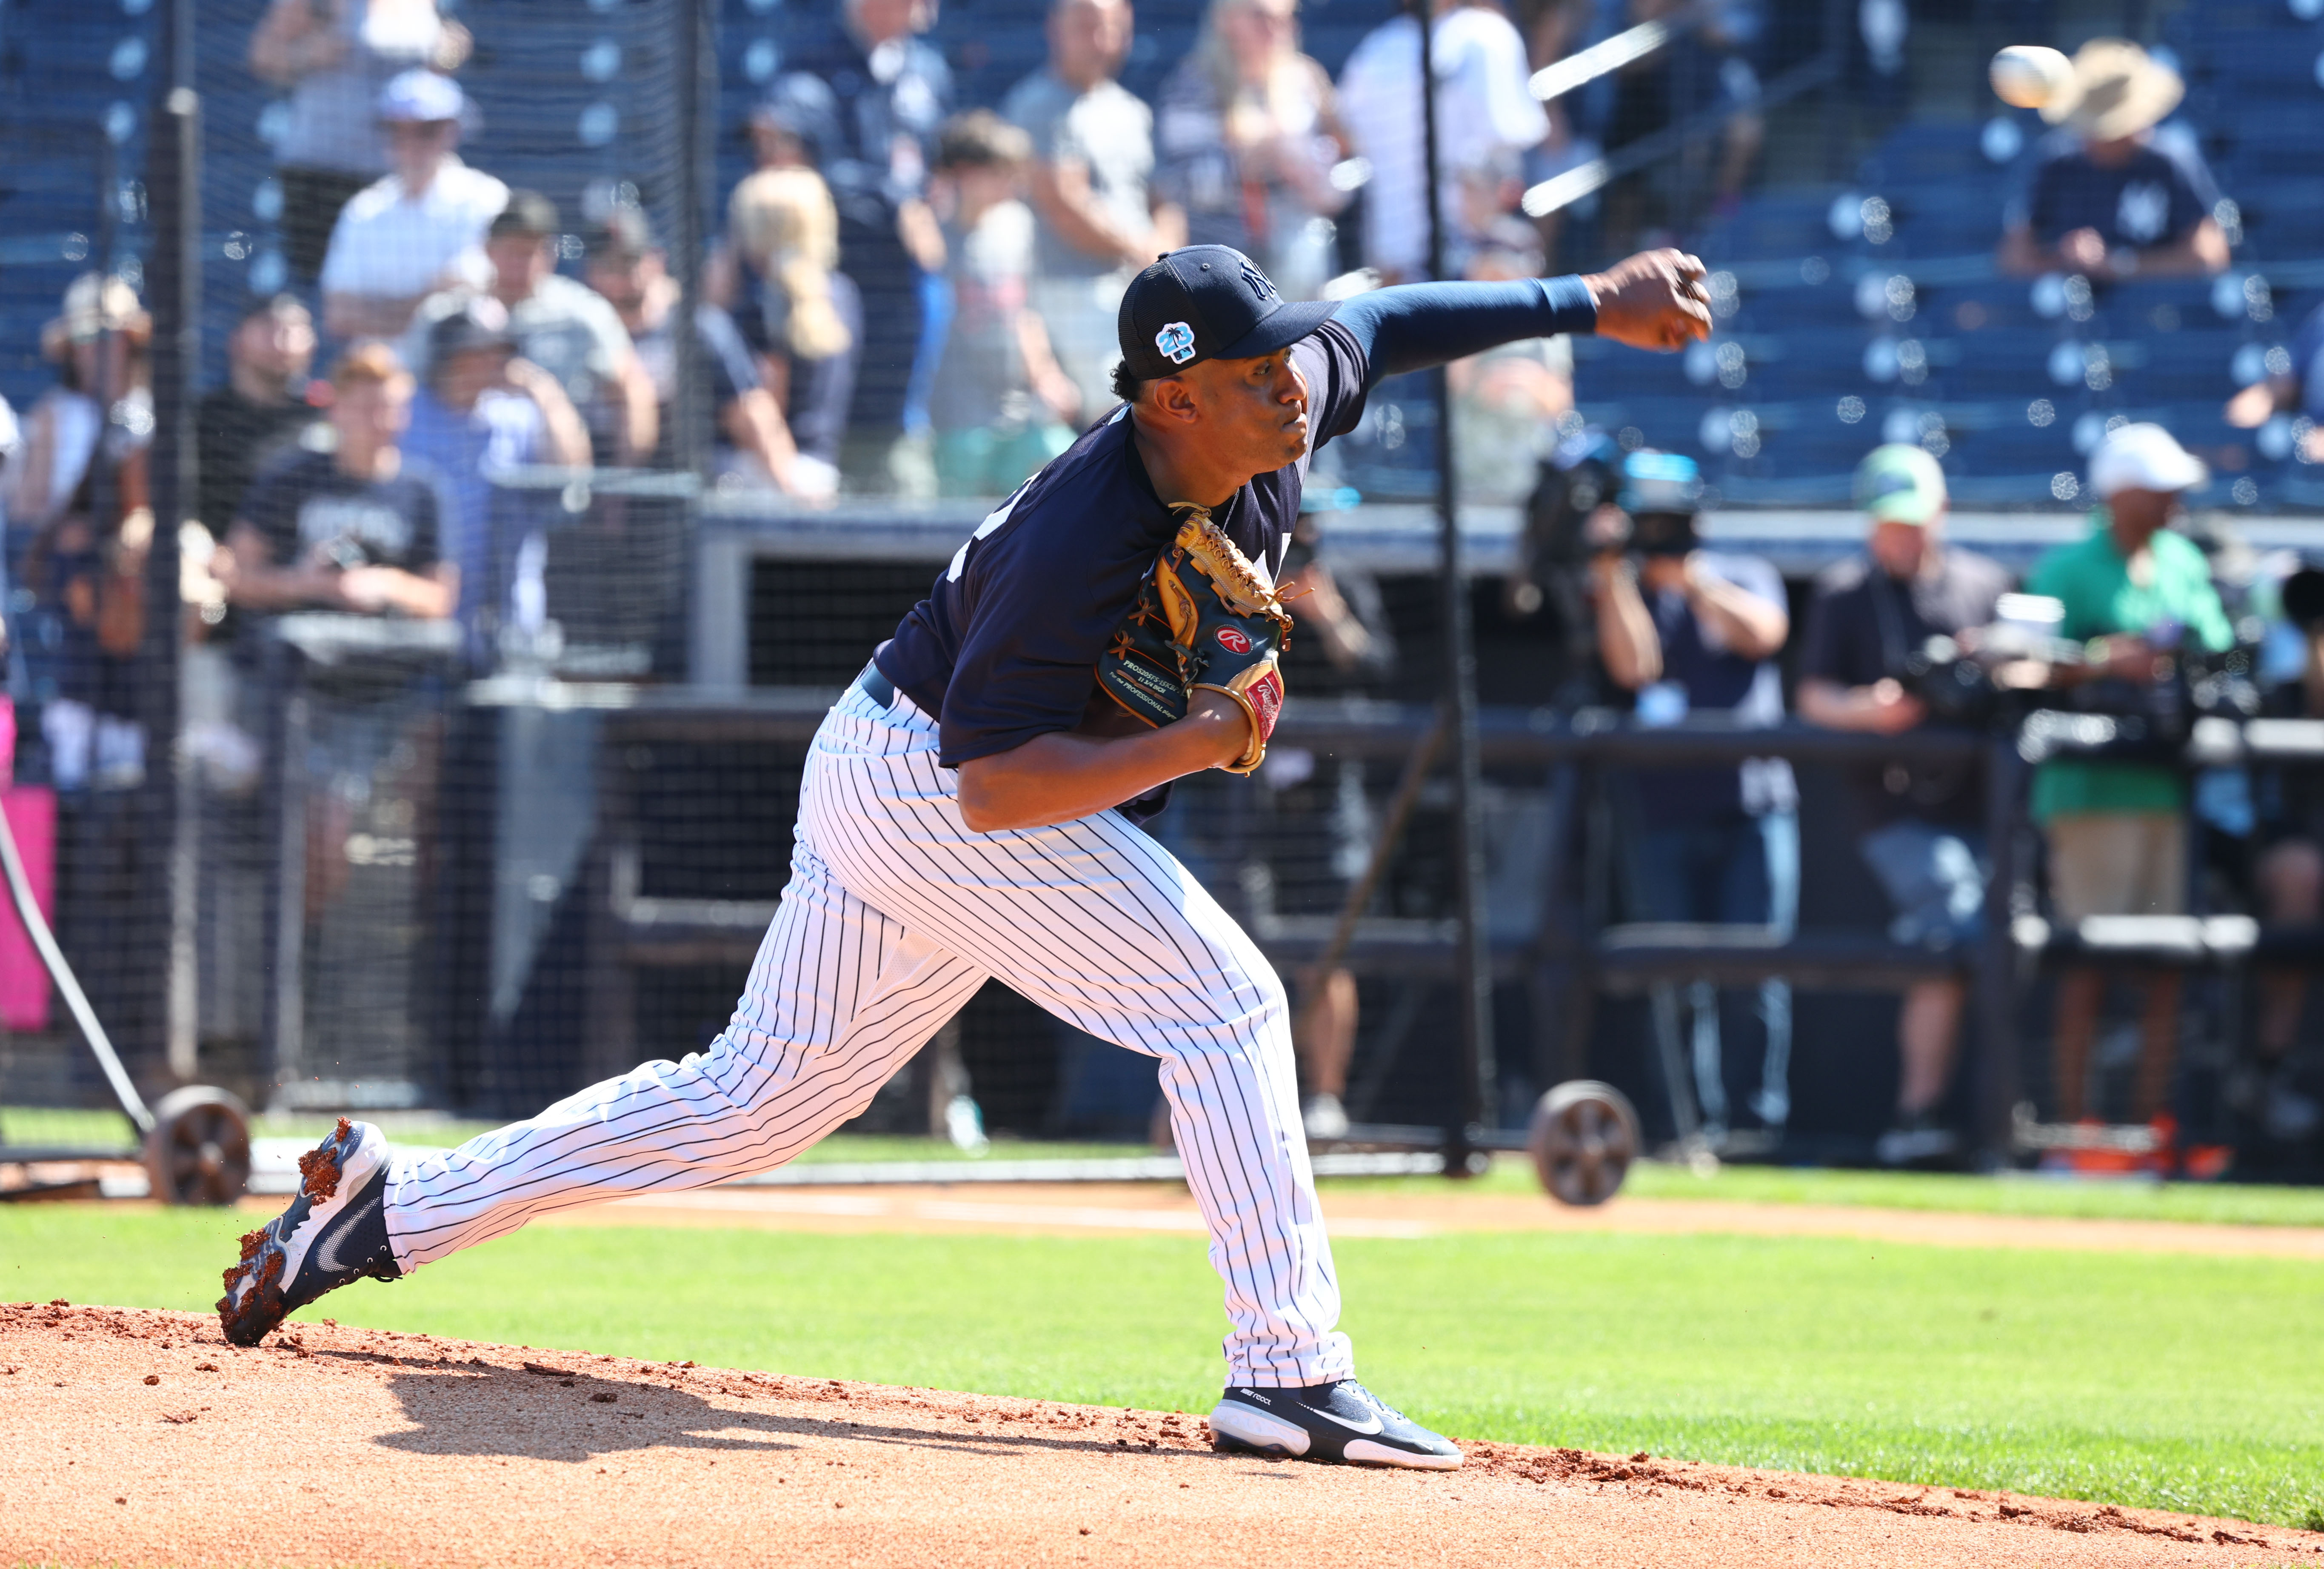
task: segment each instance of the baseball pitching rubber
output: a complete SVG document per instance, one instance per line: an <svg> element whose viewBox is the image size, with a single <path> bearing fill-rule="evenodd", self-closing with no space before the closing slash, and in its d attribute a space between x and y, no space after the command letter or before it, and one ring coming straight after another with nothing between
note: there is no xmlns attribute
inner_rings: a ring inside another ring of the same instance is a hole
<svg viewBox="0 0 2324 1569"><path fill-rule="evenodd" d="M2033 45L2015 45L1999 51L1989 64L1988 75L1993 90L2004 102L2016 107L2038 109L2062 97L2070 88L2074 79L2072 65L2066 56L2054 49Z"/></svg>

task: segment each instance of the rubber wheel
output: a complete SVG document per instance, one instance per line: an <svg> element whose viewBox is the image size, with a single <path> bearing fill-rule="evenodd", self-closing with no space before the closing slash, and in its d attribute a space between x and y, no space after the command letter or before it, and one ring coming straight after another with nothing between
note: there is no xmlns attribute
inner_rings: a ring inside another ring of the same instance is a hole
<svg viewBox="0 0 2324 1569"><path fill-rule="evenodd" d="M1543 1187L1560 1202L1575 1207L1603 1204L1618 1192L1640 1146L1639 1124L1634 1109L1619 1090L1600 1081L1579 1080L1561 1084L1544 1094L1535 1109L1528 1131L1528 1149Z"/></svg>
<svg viewBox="0 0 2324 1569"><path fill-rule="evenodd" d="M247 1110L235 1095L213 1086L188 1085L169 1093L153 1109L154 1126L144 1142L143 1158L153 1197L166 1204L183 1205L227 1205L240 1198L246 1189L251 1160Z"/></svg>

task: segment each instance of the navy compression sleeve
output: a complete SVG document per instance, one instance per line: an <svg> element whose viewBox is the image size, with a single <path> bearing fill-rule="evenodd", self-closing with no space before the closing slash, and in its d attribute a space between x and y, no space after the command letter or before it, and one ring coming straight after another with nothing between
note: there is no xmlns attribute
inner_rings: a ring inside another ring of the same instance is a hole
<svg viewBox="0 0 2324 1569"><path fill-rule="evenodd" d="M1594 333L1597 320L1596 305L1579 276L1493 282L1450 282L1402 285L1371 291L1349 300L1332 318L1353 335L1368 356L1368 385L1375 385L1384 377L1460 359L1505 343L1569 333Z"/></svg>

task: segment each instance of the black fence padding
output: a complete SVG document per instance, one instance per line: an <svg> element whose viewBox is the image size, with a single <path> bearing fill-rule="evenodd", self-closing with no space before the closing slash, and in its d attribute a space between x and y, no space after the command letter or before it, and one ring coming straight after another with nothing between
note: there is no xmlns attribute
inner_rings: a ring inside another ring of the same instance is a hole
<svg viewBox="0 0 2324 1569"><path fill-rule="evenodd" d="M926 596L942 564L760 559L752 567L749 599L749 678L752 685L840 688L854 678L876 646L892 636L900 619Z"/></svg>

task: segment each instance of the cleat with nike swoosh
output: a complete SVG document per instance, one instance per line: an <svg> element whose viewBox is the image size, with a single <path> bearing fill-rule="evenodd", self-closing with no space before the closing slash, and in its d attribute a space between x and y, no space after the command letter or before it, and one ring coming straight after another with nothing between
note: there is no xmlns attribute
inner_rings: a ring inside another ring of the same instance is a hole
<svg viewBox="0 0 2324 1569"><path fill-rule="evenodd" d="M235 1345L254 1346L290 1312L342 1286L366 1277L391 1280L400 1276L385 1227L383 1201L389 1154L385 1136L374 1125L340 1119L332 1133L300 1160L300 1185L285 1211L269 1224L241 1238L241 1260L224 1272L226 1294L217 1304L226 1338Z"/></svg>
<svg viewBox="0 0 2324 1569"><path fill-rule="evenodd" d="M1433 1470L1458 1469L1462 1454L1452 1442L1412 1422L1378 1399L1359 1382L1351 1379L1317 1386L1269 1389L1229 1387L1208 1418L1215 1448L1350 1463Z"/></svg>

